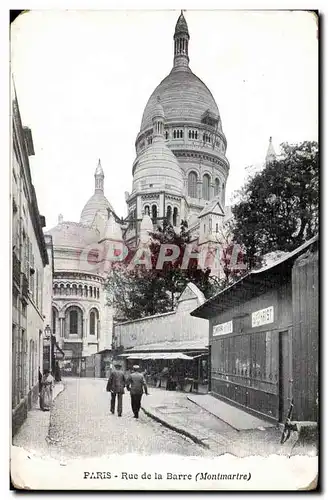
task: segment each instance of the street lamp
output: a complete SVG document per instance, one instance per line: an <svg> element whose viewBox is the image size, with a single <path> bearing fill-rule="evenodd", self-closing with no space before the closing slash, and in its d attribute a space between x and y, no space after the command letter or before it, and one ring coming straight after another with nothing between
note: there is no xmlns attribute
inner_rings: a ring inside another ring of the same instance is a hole
<svg viewBox="0 0 328 500"><path fill-rule="evenodd" d="M49 340L49 372L52 373L52 340L51 336L52 330L48 323L44 330L45 338L47 340Z"/></svg>

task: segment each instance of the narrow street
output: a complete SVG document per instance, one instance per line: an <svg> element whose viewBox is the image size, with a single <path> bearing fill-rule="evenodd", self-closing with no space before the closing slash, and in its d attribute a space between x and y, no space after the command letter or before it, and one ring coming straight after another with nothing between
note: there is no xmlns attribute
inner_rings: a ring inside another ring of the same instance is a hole
<svg viewBox="0 0 328 500"><path fill-rule="evenodd" d="M52 457L65 457L69 458L90 457L96 457L118 453L123 454L130 453L151 454L166 453L193 456L211 456L211 452L188 439L156 422L140 411L139 420L134 419L131 411L129 392L123 396L123 414L121 418L111 414L109 409L110 395L105 391L106 380L92 379L65 378L65 390L56 398L51 415L49 436L51 440L50 453ZM151 398L151 394L147 396L142 396Z"/></svg>

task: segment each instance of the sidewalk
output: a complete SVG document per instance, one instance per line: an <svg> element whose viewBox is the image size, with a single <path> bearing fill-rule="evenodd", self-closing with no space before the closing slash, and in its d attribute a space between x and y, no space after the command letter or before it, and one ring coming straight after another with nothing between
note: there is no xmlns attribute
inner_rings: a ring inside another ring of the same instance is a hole
<svg viewBox="0 0 328 500"><path fill-rule="evenodd" d="M13 446L21 447L28 451L33 452L36 450L47 452L48 433L50 421L50 411L41 411L39 407L39 403L38 399L34 405L28 413L26 419L14 437L12 443ZM54 387L53 396L53 402L59 394L63 391L65 387L63 383L56 383Z"/></svg>
<svg viewBox="0 0 328 500"><path fill-rule="evenodd" d="M149 396L144 395L142 399L142 409L147 415L168 427L188 437L197 443L208 448L218 455L228 453L240 457L255 455L265 456L274 454L283 455L307 454L316 455L316 446L300 446L297 433L293 432L289 440L284 444L280 445L281 429L271 424L251 416L247 413L222 403L209 395L188 395L184 393L153 388L149 388ZM221 413L221 418L215 415ZM202 403L201 398L205 398Z"/></svg>

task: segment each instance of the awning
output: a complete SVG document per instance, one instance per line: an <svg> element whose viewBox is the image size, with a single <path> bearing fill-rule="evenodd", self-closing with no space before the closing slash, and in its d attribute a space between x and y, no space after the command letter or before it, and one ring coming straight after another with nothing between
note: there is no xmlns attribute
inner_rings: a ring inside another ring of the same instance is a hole
<svg viewBox="0 0 328 500"><path fill-rule="evenodd" d="M162 353L156 352L154 353L144 353L126 354L122 354L121 357L126 357L124 358L135 360L139 359L146 360L153 359L151 360L161 359L174 360L178 359L187 360L193 360L194 358L190 356L188 356L180 352L168 353Z"/></svg>

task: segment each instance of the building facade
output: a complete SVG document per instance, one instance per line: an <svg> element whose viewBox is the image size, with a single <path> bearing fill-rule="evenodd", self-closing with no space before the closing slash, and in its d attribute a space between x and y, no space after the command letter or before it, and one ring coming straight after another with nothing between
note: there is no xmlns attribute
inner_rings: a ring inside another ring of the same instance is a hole
<svg viewBox="0 0 328 500"><path fill-rule="evenodd" d="M318 239L314 237L294 251L285 255L279 260L259 270L253 270L242 279L207 301L201 306L191 313L194 317L209 319L210 366L210 390L213 395L261 416L276 421L285 421L293 397L294 405L293 420L317 421L318 415L318 317L319 293L318 280Z"/></svg>
<svg viewBox="0 0 328 500"><path fill-rule="evenodd" d="M65 374L80 375L84 371L85 358L101 351L111 349L112 337L113 309L107 304L107 297L105 288L107 271L106 266L106 257L109 243L114 240L122 241L121 226L116 222L117 218L110 204L104 194L104 173L99 159L94 176L95 180L94 193L83 208L81 214L80 222L64 221L63 216L59 216L57 225L46 233L53 239L54 258L53 297L51 315L51 329L61 350L65 353L65 358L62 363Z"/></svg>
<svg viewBox="0 0 328 500"><path fill-rule="evenodd" d="M182 12L175 27L174 42L173 67L169 74L156 88L148 100L142 117L141 126L135 142L136 156L132 169L133 179L132 191L126 195L128 210L128 224L122 234L129 245L135 245L139 238L141 220L144 214L149 214L155 227L165 219L169 220L178 231L181 220L186 220L193 237L200 245L213 240L224 219L225 211L225 192L229 169L229 163L226 157L227 142L222 127L222 122L216 102L209 89L189 68L189 30Z"/></svg>
<svg viewBox="0 0 328 500"><path fill-rule="evenodd" d="M36 195L31 176L29 161L29 156L34 155L32 136L30 128L23 127L16 95L14 95L12 106L12 179L11 197L12 209L12 357L12 430L14 434L26 417L28 410L36 399L38 395L38 371L43 368L43 348L44 312L51 303L51 296L44 299L43 290L46 285L46 280L50 279L51 288L51 276L45 277L45 269L49 268L48 254L42 229L45 225L45 220L39 213Z"/></svg>

